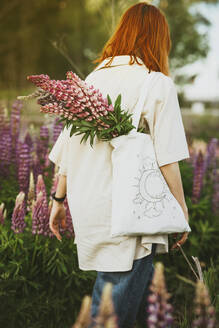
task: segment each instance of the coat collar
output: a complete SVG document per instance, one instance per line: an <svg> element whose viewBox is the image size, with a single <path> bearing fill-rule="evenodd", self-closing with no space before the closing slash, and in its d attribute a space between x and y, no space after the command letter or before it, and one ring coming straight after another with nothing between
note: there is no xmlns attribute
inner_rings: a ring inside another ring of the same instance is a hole
<svg viewBox="0 0 219 328"><path fill-rule="evenodd" d="M129 62L131 57L128 55L118 55L120 56L115 56L112 61L109 67L111 66L118 65L129 65ZM112 57L109 57L105 59L95 68L95 71L103 67ZM144 65L144 63L138 56L137 58L139 63L140 63ZM139 65L136 62L132 65Z"/></svg>

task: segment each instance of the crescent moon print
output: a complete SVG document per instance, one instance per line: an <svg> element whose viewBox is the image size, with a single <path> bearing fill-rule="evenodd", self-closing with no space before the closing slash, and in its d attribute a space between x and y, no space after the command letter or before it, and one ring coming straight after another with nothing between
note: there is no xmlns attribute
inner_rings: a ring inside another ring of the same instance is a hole
<svg viewBox="0 0 219 328"><path fill-rule="evenodd" d="M136 194L134 200L133 198L134 208L133 213L135 217L139 219L146 218L151 218L156 217L161 215L165 207L165 202L172 200L172 195L167 185L163 176L158 167L156 160L150 157L146 157L141 161L141 165L139 168L139 175L134 178L138 183L132 186L137 189ZM137 156L140 157L140 155Z"/></svg>

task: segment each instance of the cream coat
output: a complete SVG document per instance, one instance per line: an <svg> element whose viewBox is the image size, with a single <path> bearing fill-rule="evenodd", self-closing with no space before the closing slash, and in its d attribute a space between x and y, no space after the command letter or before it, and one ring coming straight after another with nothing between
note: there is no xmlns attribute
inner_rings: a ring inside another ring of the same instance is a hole
<svg viewBox="0 0 219 328"><path fill-rule="evenodd" d="M59 166L59 173L67 176L67 198L73 221L79 264L79 268L83 270L112 271L127 271L132 268L133 260L141 258L151 253L151 243L158 243L157 253L168 253L168 235L154 236L126 237L110 237L112 168L111 159L112 146L107 142L100 142L96 138L92 149L89 142L80 144L81 136L69 136L70 129L65 128L60 134L49 155L50 160ZM175 86L171 78L157 71L159 77L154 85L150 85L150 90L145 102L141 117L140 126L148 124L154 143L157 159L159 166L178 161L189 157L189 153ZM137 64L129 65L130 56L115 56L110 67L97 70L90 73L86 78L86 82L100 90L103 96L110 95L113 101L121 92L122 98L122 108L131 113L137 103L141 87L145 80L148 70L140 59L141 65ZM108 60L104 60L97 68L102 68Z"/></svg>

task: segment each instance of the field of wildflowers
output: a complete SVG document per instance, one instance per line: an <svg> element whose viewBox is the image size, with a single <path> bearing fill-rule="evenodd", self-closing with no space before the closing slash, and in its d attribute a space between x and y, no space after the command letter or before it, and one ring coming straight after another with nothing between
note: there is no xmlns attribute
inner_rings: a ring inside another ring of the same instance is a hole
<svg viewBox="0 0 219 328"><path fill-rule="evenodd" d="M0 326L5 328L20 327L38 328L43 327L71 327L78 328L87 327L89 321L90 297L84 295L91 294L96 272L85 272L78 269L76 246L73 242L74 231L68 205L66 199L67 226L61 231L63 238L62 244L51 234L48 223L51 204L49 196L56 188L58 176L56 167L48 159L48 154L62 129L62 124L55 119L50 129L46 123L41 125L39 135L32 135L29 129L21 131L21 122L22 102L16 101L12 106L10 115L6 115L2 106L0 110L0 301ZM216 318L219 314L219 260L218 256L219 250L218 240L219 228L219 174L218 169L219 147L218 139L212 138L206 142L193 140L191 135L190 152L191 158L180 163L187 205L189 209L192 232L182 251L173 251L166 255L160 255L156 257L155 273L151 288L149 300L147 324L149 328L163 327L192 328L206 328L217 327ZM117 327L116 319L111 298L111 286L107 285L105 289L96 327ZM197 281L182 252L195 261L195 269L199 278Z"/></svg>

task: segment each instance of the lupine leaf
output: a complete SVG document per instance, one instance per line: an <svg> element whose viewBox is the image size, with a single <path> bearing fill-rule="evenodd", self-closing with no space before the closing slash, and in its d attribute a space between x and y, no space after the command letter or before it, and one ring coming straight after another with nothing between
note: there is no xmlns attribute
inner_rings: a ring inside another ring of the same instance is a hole
<svg viewBox="0 0 219 328"><path fill-rule="evenodd" d="M112 101L109 95L107 95L108 104L111 105L112 103Z"/></svg>
<svg viewBox="0 0 219 328"><path fill-rule="evenodd" d="M93 127L93 123L87 121L83 121L82 124L84 126L93 128L91 127Z"/></svg>
<svg viewBox="0 0 219 328"><path fill-rule="evenodd" d="M118 107L118 109L121 105L121 94L119 94L115 101L114 106L114 107Z"/></svg>
<svg viewBox="0 0 219 328"><path fill-rule="evenodd" d="M85 135L85 142L86 142L90 134L90 131L87 131Z"/></svg>
<svg viewBox="0 0 219 328"><path fill-rule="evenodd" d="M75 130L75 127L73 125L70 132L70 138L72 136Z"/></svg>
<svg viewBox="0 0 219 328"><path fill-rule="evenodd" d="M64 118L58 119L58 120L56 124L61 122L66 121L66 118L62 117Z"/></svg>

